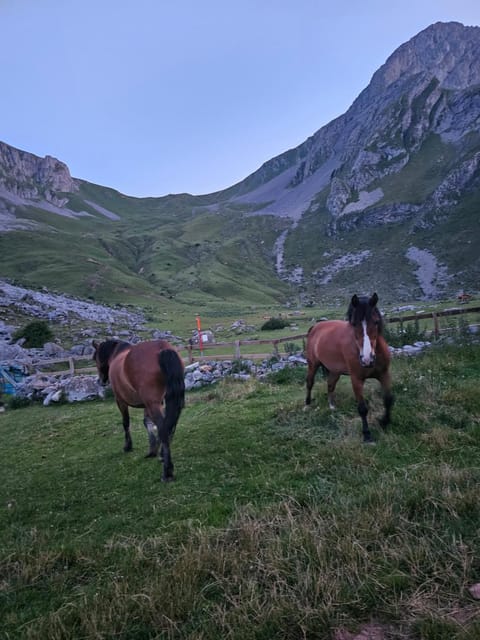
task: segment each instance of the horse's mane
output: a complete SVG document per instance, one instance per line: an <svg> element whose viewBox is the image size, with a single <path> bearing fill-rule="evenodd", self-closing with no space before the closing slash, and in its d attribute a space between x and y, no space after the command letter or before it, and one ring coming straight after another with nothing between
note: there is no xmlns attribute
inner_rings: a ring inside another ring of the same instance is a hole
<svg viewBox="0 0 480 640"><path fill-rule="evenodd" d="M111 357L115 353L119 353L124 350L130 347L131 345L130 343L123 341L110 339L101 343L98 348L98 352L99 360L106 363Z"/></svg>
<svg viewBox="0 0 480 640"><path fill-rule="evenodd" d="M382 316L377 306L378 297L374 294L371 298L364 296L359 297L355 295L352 298L347 311L347 321L354 326L356 326L364 320L368 322L375 321L378 323L378 330L381 335L383 331L384 325Z"/></svg>

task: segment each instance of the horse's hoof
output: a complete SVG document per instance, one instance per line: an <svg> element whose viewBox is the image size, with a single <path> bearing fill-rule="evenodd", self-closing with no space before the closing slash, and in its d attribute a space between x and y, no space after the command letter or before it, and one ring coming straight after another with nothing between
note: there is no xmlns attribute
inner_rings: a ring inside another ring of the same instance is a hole
<svg viewBox="0 0 480 640"><path fill-rule="evenodd" d="M312 408L310 404L306 405L304 405L303 410L304 411L308 411L312 409L310 408Z"/></svg>
<svg viewBox="0 0 480 640"><path fill-rule="evenodd" d="M158 455L156 454L158 453L150 451L144 456L147 460L147 458L154 458Z"/></svg>
<svg viewBox="0 0 480 640"><path fill-rule="evenodd" d="M376 442L372 439L370 438L368 439L364 439L363 444L371 446L376 446Z"/></svg>
<svg viewBox="0 0 480 640"><path fill-rule="evenodd" d="M174 476L170 476L166 477L162 476L161 481L166 483L173 482L175 480Z"/></svg>
<svg viewBox="0 0 480 640"><path fill-rule="evenodd" d="M128 453L132 451L133 449L133 447L131 446L127 447L124 447L123 451L126 453Z"/></svg>

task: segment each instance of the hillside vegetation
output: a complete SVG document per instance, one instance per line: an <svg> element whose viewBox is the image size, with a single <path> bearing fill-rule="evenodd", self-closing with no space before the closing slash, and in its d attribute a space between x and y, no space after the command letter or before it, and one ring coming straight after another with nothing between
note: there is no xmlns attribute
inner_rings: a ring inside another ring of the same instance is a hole
<svg viewBox="0 0 480 640"><path fill-rule="evenodd" d="M235 302L255 303L285 300L288 287L277 278L274 269L273 244L283 224L272 217L252 218L228 210L214 215L209 210L192 215L192 209L176 204L177 197L169 198L166 204L162 199L133 199L97 186L94 190L97 203L121 213L128 210L128 218L123 222L110 220L97 214L94 218L66 218L29 207L24 210L23 217L42 224L36 231L24 230L0 235L0 270L2 276L29 287L45 287L102 302L153 305L158 309L167 305L171 307L195 304ZM93 184L81 192L84 198L93 197Z"/></svg>
<svg viewBox="0 0 480 640"><path fill-rule="evenodd" d="M479 604L468 591L480 578L479 547L480 345L433 347L417 358L395 358L392 367L396 399L390 431L373 430L378 444L371 447L361 444L360 423L347 377L338 386L338 410L333 414L327 408L325 382L319 379L314 388L315 410L304 413L304 368L278 372L266 382L225 380L214 387L190 393L172 444L177 480L168 486L161 483L159 462L142 458L148 446L139 411L134 413L134 452L123 454L120 416L113 401L11 410L1 415L0 484L0 628L7 639L128 638L215 639L352 638L347 633L375 627L382 638L413 640L477 640L480 635ZM373 424L383 406L374 382L367 386Z"/></svg>

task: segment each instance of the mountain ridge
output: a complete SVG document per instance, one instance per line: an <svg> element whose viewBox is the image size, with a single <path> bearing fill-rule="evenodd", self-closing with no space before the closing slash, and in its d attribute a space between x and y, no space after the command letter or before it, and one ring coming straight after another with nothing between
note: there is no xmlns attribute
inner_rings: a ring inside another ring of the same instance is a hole
<svg viewBox="0 0 480 640"><path fill-rule="evenodd" d="M129 268L128 278L141 279L142 289L159 283L174 296L182 288L194 286L215 298L228 289L227 282L236 281L239 293L244 263L240 258L229 263L227 253L255 256L255 288L263 277L269 284L269 299L330 297L353 286L363 291L367 283L402 299L414 297L438 297L465 288L478 289L479 259L469 244L478 238L478 217L480 174L480 27L436 22L397 48L377 71L347 111L316 131L303 143L263 163L254 173L227 189L201 196L179 194L155 198L136 198L70 176L67 165L51 157L41 159L0 142L0 229L35 234L58 225L49 214L56 213L69 218L72 234L76 225L100 225L104 234L113 236L103 242L100 254L94 238L89 249L101 264L123 257L122 269ZM419 263L411 256L433 257L437 273L429 288L418 276ZM181 252L184 271L167 277L161 261L173 251ZM10 258L18 262L22 273L28 277L27 260L10 251ZM92 274L76 285L79 291L88 291ZM217 247L209 230L203 223L218 228ZM142 242L132 241L136 231L144 234ZM152 253L139 257L140 246ZM197 242L189 229L196 227ZM456 251L448 237L459 244ZM167 235L173 239L167 251ZM137 247L126 250L127 242ZM209 282L209 269L215 279Z"/></svg>

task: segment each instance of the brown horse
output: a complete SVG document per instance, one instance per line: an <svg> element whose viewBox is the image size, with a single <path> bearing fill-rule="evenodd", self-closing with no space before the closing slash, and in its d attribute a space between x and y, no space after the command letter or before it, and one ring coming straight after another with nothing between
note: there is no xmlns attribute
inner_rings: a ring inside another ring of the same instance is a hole
<svg viewBox="0 0 480 640"><path fill-rule="evenodd" d="M100 381L104 385L110 382L118 407L122 415L125 438L124 452L132 451L132 442L130 431L129 407L144 409L144 424L147 430L149 439L149 451L146 457L160 457L163 461L163 481L174 480L170 444L183 407L185 390L183 361L177 351L167 342L163 340L142 342L134 345L117 340L108 340L102 343L92 342L95 349L94 358L96 363Z"/></svg>
<svg viewBox="0 0 480 640"><path fill-rule="evenodd" d="M306 380L307 393L305 403L307 407L311 402L311 392L317 370L321 366L327 375L328 402L331 409L335 408L335 387L341 375L349 375L361 418L364 442L372 442L367 419L368 407L363 395L365 379L374 378L380 382L383 393L385 412L379 423L384 429L390 421L390 414L394 399L391 391L390 354L387 344L382 335L383 323L381 315L377 307L378 297L375 292L370 298L353 295L348 309L346 321L336 320L318 322L308 331L306 350L308 369Z"/></svg>

